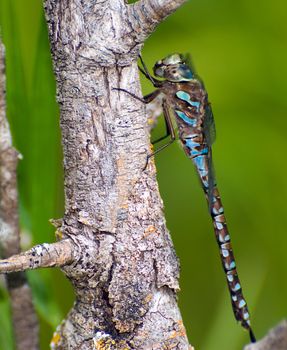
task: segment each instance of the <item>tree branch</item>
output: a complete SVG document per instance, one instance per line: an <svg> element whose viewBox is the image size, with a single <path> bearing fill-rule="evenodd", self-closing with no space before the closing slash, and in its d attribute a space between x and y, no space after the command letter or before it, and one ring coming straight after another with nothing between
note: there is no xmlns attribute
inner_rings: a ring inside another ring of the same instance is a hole
<svg viewBox="0 0 287 350"><path fill-rule="evenodd" d="M0 273L7 273L47 267L61 267L69 264L74 261L75 253L75 249L74 245L70 240L66 239L56 243L50 244L45 243L35 246L26 252L11 256L11 257L6 259L0 260Z"/></svg>
<svg viewBox="0 0 287 350"><path fill-rule="evenodd" d="M6 90L5 71L5 51L0 37L0 236L1 256L7 257L20 252L20 245L18 215L18 204L17 181L16 169L19 157L19 153L12 147L12 140L9 125L6 116L6 101L5 94ZM10 296L13 322L13 328L15 335L15 344L17 349L29 349L34 350L38 349L38 323L32 302L32 295L24 273L14 273L6 276L7 285Z"/></svg>
<svg viewBox="0 0 287 350"><path fill-rule="evenodd" d="M138 32L134 26L140 26L138 14L131 15L132 5L127 5L121 0L111 0L91 5L78 0L63 1L46 0L45 7L57 84L57 97L60 105L65 174L65 214L61 228L62 233L77 242L81 258L77 265L64 266L63 270L73 284L77 298L74 306L66 319L59 327L53 341L53 346L57 349L65 348L86 350L95 348L95 340L102 342L101 335L113 345L112 349L121 349L124 343L126 348L138 350L172 348L187 350L189 345L176 301L179 271L178 263L163 216L162 205L156 181L154 165L152 161L143 173L149 146L146 118L143 105L126 94L113 90L114 86L124 88L139 95L140 87L136 62L141 44L138 40ZM152 27L144 26L146 32L152 32Z"/></svg>
<svg viewBox="0 0 287 350"><path fill-rule="evenodd" d="M251 344L245 347L244 350L286 350L287 348L287 320L284 320L277 326L269 331L269 332L263 339L259 341L254 344Z"/></svg>
<svg viewBox="0 0 287 350"><path fill-rule="evenodd" d="M157 186L154 162L150 161L148 167L143 171L150 147L144 106L127 95L112 89L118 86L140 95L140 88L136 60L144 40L161 20L176 9L183 1L154 2L150 0L129 6L123 0L92 1L70 0L45 0L44 4L50 39L51 49L57 85L57 97L60 107L65 179L65 215L61 221L55 222L61 241L51 245L39 245L26 252L0 262L0 269L5 272L48 266L60 266L73 285L76 297L76 302L66 318L57 329L52 341L52 349L90 350L95 348L110 349L162 350L176 348L180 350L190 349L188 341L177 304L176 293L178 289L179 266L163 216L162 203Z"/></svg>
<svg viewBox="0 0 287 350"><path fill-rule="evenodd" d="M141 0L129 6L129 11L133 20L135 27L137 27L137 31L139 40L144 41L154 30L156 26L183 4L187 0Z"/></svg>

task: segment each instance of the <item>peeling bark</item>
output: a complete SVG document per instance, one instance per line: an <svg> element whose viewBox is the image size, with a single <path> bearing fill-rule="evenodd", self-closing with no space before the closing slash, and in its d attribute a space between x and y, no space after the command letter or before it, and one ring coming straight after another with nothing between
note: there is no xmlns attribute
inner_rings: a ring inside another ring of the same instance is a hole
<svg viewBox="0 0 287 350"><path fill-rule="evenodd" d="M52 221L57 228L56 235L58 242L50 245L39 245L26 252L0 262L0 271L8 272L48 266L60 266L73 285L76 296L75 304L63 322L58 326L51 343L51 349L126 349L149 350L172 349L186 350L190 349L176 299L176 293L178 289L179 265L165 222L157 184L154 164L152 159L145 170L146 159L150 151L147 120L143 104L129 96L113 89L120 87L140 96L140 88L136 61L143 42L154 29L157 24L184 2L171 0L161 1L142 0L130 6L121 0L94 1L68 0L45 0L44 4L50 39L51 49L57 85L57 97L61 113L60 119L64 157L65 191L65 214L63 219Z"/></svg>
<svg viewBox="0 0 287 350"><path fill-rule="evenodd" d="M6 91L5 70L5 51L0 37L0 251L1 257L7 258L20 252L19 224L18 215L18 206L17 177L16 170L19 157L19 153L13 148L10 130L8 122L6 118L6 100L5 95ZM12 269L12 273L6 276L7 287L10 296L14 335L15 333L15 345L18 350L24 350L29 349L34 350L38 349L38 324L37 319L32 302L32 295L25 274L22 272L15 273L16 269Z"/></svg>

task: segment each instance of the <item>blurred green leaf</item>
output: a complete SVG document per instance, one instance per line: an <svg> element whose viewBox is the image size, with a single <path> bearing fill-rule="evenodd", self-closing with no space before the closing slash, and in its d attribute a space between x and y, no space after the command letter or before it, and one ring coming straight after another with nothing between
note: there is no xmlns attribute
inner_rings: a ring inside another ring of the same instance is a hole
<svg viewBox="0 0 287 350"><path fill-rule="evenodd" d="M10 319L10 309L9 298L7 293L6 290L5 291L1 285L0 290L1 295L0 300L0 310L1 314L0 321L0 349L7 350L13 349L13 340L12 329Z"/></svg>

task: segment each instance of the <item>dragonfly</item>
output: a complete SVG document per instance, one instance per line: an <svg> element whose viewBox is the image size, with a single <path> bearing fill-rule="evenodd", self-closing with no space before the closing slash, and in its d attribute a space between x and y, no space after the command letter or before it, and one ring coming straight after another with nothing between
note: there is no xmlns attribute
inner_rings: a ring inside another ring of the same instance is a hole
<svg viewBox="0 0 287 350"><path fill-rule="evenodd" d="M176 140L176 133L173 124L173 118L175 119L178 131L178 136L184 150L195 166L203 191L207 200L209 212L211 217L223 267L226 278L235 319L249 332L251 342L256 342L255 336L251 328L250 317L247 304L243 294L237 270L229 232L220 195L215 179L212 160L212 145L215 139L215 131L214 120L211 106L208 100L208 95L202 81L195 73L188 56L175 53L156 62L153 68L154 75L158 78L152 77L141 56L139 55L143 68L139 67L144 76L152 83L156 90L142 98L124 89L116 88L125 92L146 104L151 102L160 96L162 100L162 109L166 126L166 134L157 141L170 137L169 141L147 157L147 160L168 146Z"/></svg>

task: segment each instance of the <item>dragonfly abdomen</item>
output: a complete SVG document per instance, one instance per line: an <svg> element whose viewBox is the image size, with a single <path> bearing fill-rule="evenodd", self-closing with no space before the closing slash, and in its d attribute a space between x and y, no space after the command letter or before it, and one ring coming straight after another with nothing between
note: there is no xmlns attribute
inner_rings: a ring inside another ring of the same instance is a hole
<svg viewBox="0 0 287 350"><path fill-rule="evenodd" d="M240 281L237 273L235 260L231 244L229 231L228 230L223 208L218 189L212 181L213 187L209 189L210 183L209 178L210 174L209 159L210 156L208 147L204 140L202 133L196 133L194 129L187 135L181 139L185 151L194 164L200 179L201 184L208 202L213 223L214 230L220 253L223 268L226 276L227 282L231 297L232 307L236 320L240 322L243 327L250 330L250 318L246 302L242 292Z"/></svg>
<svg viewBox="0 0 287 350"><path fill-rule="evenodd" d="M250 318L248 310L246 301L243 295L240 281L237 272L235 260L226 221L224 214L224 210L221 201L219 193L216 186L213 190L211 209L211 212L213 223L216 239L219 246L220 254L223 267L225 272L229 290L230 291L231 299L233 310L235 317L241 324L246 329L250 330Z"/></svg>

